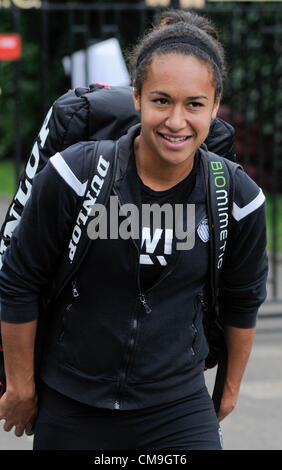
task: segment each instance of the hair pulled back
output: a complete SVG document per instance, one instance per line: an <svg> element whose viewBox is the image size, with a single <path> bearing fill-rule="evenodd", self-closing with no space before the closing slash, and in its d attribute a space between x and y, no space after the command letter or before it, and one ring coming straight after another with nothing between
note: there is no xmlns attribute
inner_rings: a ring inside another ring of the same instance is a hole
<svg viewBox="0 0 282 470"><path fill-rule="evenodd" d="M188 10L167 10L162 13L160 24L151 28L143 38L135 47L129 57L129 62L133 83L137 90L138 95L141 96L142 85L145 79L154 54L180 53L186 55L191 55L206 63L211 67L213 74L213 83L215 90L215 100L222 94L225 71L224 50L219 40L217 32L209 19L189 11ZM185 42L181 42L181 38L189 38L193 44ZM175 42L171 38L178 38Z"/></svg>

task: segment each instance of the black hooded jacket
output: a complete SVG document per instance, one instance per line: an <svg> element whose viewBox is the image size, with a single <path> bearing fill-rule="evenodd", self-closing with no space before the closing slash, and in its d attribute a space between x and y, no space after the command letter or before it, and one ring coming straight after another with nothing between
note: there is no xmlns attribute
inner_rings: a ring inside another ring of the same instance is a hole
<svg viewBox="0 0 282 470"><path fill-rule="evenodd" d="M194 248L176 251L153 286L142 292L140 285L140 247L134 239L94 239L79 270L49 311L41 375L44 381L58 391L77 400L94 406L118 409L136 409L174 400L194 393L204 385L204 361L209 349L202 326L202 302L207 281L209 258L209 237L203 226L207 218L205 181L202 160L205 154L200 149L197 153L197 168L195 184L186 202L195 205L196 230ZM35 177L32 192L4 257L0 278L0 291L2 299L2 320L21 323L37 319L40 295L56 271L63 248L70 239L77 213L78 202L84 194L89 155L93 150L93 142L80 142L55 155ZM266 295L267 258L266 254L265 199L261 190L243 171L237 170L235 177L235 195L232 216L231 236L222 277L221 288L223 319L226 324L248 329L255 325L259 308ZM139 127L134 126L119 141L118 166L113 195L118 197L119 204L140 204L140 195L136 181L136 170L133 151L133 140ZM110 222L110 202L105 213Z"/></svg>

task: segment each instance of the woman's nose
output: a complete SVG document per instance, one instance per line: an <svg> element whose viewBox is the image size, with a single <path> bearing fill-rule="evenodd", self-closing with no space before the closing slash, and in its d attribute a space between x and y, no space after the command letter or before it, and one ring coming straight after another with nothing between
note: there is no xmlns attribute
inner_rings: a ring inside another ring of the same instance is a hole
<svg viewBox="0 0 282 470"><path fill-rule="evenodd" d="M186 121L185 110L180 106L174 106L170 111L168 116L166 120L166 124L172 131L176 132L182 129L186 126Z"/></svg>

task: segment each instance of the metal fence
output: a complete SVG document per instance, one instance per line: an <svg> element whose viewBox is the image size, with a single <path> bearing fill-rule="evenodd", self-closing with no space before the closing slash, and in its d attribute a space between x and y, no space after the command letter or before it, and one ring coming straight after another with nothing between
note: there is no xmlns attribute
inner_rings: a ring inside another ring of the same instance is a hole
<svg viewBox="0 0 282 470"><path fill-rule="evenodd" d="M282 5L278 3L207 3L207 4L200 12L212 19L220 32L220 36L225 46L228 69L228 75L225 85L225 91L219 115L231 123L236 129L236 150L239 160L253 179L262 187L268 198L267 215L270 221L269 250L271 269L268 284L268 303L282 303L279 286L282 286L281 255L279 260L279 246L282 246L281 220L282 165ZM85 49L94 42L113 37L118 39L123 51L133 44L148 26L159 21L161 7L148 7L144 2L134 3L53 3L43 0L41 9L21 10L16 7L2 8L0 3L0 23L5 18L6 31L18 32L22 34L24 48L26 43L36 43L38 48L36 55L38 68L36 76L29 77L24 61L11 64L11 71L14 75L15 131L16 138L15 159L18 173L21 160L28 158L20 136L23 135L24 119L21 80L26 74L26 80L36 82L37 98L32 95L34 111L36 126L28 135L29 146L37 131L39 123L54 99L71 87L70 78L58 73L63 57L79 49ZM1 97L5 100L5 89Z"/></svg>

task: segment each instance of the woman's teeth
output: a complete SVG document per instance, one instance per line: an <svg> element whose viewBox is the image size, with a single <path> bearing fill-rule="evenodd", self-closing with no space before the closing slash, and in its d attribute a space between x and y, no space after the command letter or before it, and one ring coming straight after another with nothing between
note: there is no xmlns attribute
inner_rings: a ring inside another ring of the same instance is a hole
<svg viewBox="0 0 282 470"><path fill-rule="evenodd" d="M189 136L183 137L174 138L167 135L163 134L163 137L168 140L172 142L180 142L185 140L189 138L187 137Z"/></svg>

